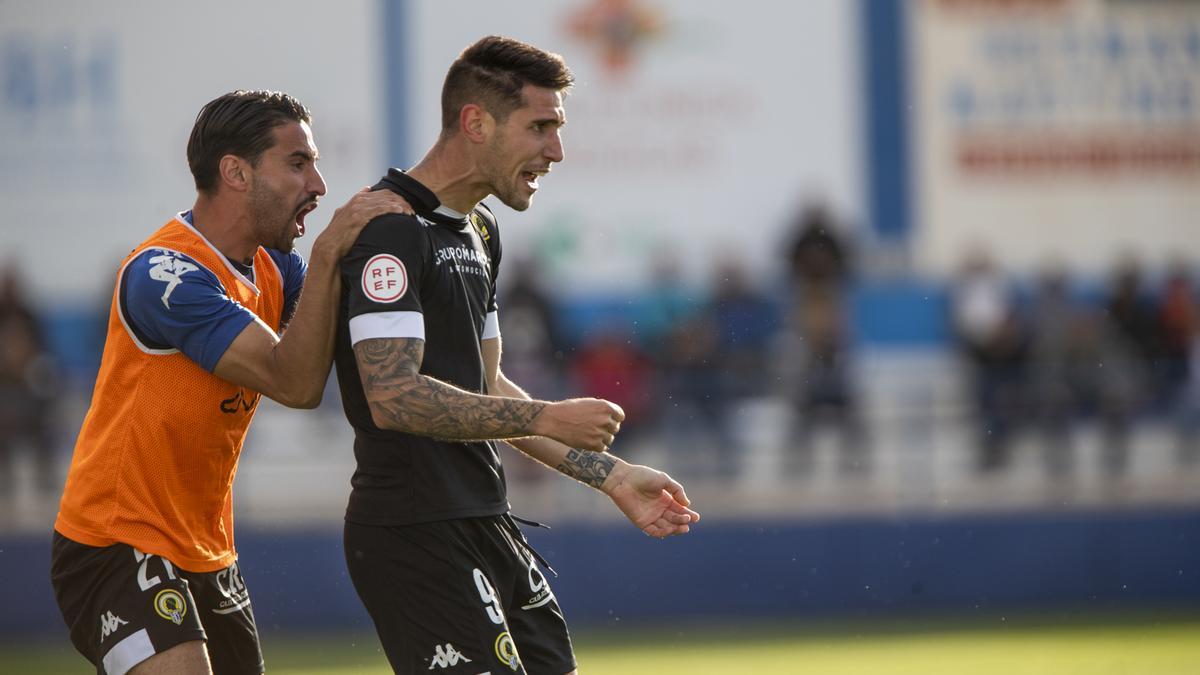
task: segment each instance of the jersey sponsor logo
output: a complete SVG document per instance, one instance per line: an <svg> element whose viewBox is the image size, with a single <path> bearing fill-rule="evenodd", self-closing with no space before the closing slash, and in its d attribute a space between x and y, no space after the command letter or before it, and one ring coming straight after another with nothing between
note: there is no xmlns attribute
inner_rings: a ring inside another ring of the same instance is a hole
<svg viewBox="0 0 1200 675"><path fill-rule="evenodd" d="M119 627L128 623L128 622L108 611L105 615L100 615L101 637L101 644L108 637L119 629Z"/></svg>
<svg viewBox="0 0 1200 675"><path fill-rule="evenodd" d="M160 301L170 310L169 297L182 280L182 275L198 270L198 266L180 258L176 253L170 251L162 250L161 254L149 258L149 262L154 266L149 269L149 277L156 281L166 282L166 286Z"/></svg>
<svg viewBox="0 0 1200 675"><path fill-rule="evenodd" d="M500 634L495 640L494 647L497 658L504 664L515 672L520 666L520 660L514 643L509 633L507 631Z"/></svg>
<svg viewBox="0 0 1200 675"><path fill-rule="evenodd" d="M260 398L260 394L256 393L251 396L246 396L243 390L240 388L234 396L221 402L220 408L223 413L230 414L237 413L239 409L248 412L252 411Z"/></svg>
<svg viewBox="0 0 1200 675"><path fill-rule="evenodd" d="M391 303L396 301L404 295L408 285L406 269L403 263L396 257L386 254L378 254L369 259L364 267L361 280L362 291L367 297L376 302L383 303Z"/></svg>
<svg viewBox="0 0 1200 675"><path fill-rule="evenodd" d="M187 604L183 596L177 591L173 589L164 589L155 596L154 606L157 614L161 617L171 621L177 625L181 625L184 617L187 612Z"/></svg>
<svg viewBox="0 0 1200 675"><path fill-rule="evenodd" d="M431 662L428 670L432 670L436 668L444 668L456 666L459 662L470 663L471 660L453 647L451 643L446 643L444 647L440 645L436 645L434 655L430 660Z"/></svg>
<svg viewBox="0 0 1200 675"><path fill-rule="evenodd" d="M441 248L436 251L434 259L435 265L440 265L448 261L452 262L459 266L463 263L473 263L482 269L486 269L489 263L486 254L478 250L464 246L450 246Z"/></svg>

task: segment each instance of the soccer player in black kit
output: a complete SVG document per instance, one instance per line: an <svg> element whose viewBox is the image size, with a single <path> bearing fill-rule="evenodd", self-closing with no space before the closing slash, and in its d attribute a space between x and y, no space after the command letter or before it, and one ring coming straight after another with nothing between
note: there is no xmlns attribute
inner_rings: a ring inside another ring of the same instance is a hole
<svg viewBox="0 0 1200 675"><path fill-rule="evenodd" d="M345 523L345 552L352 581L374 622L390 664L396 672L564 674L576 671L569 634L557 601L509 511L504 474L494 441L504 440L544 464L601 491L645 534L660 537L685 533L700 516L692 509L681 485L659 470L627 463L607 452L625 415L617 405L590 397L553 402L534 400L502 374L495 284L502 256L499 226L482 199L490 194L517 211L528 209L540 178L562 159L563 96L573 78L560 57L519 41L492 36L470 45L450 67L442 92L442 132L430 152L410 171L391 170L374 189L394 191L413 204L416 216L385 216L369 223L343 262L343 300L335 360L346 414L355 431L356 468Z"/></svg>

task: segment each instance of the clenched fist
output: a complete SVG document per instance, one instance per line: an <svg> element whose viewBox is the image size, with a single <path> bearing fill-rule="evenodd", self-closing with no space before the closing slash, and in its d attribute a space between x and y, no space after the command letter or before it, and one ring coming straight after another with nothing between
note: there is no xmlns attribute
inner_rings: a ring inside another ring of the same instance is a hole
<svg viewBox="0 0 1200 675"><path fill-rule="evenodd" d="M580 398L549 403L532 422L532 431L537 435L552 438L572 447L595 452L605 452L611 446L625 416L624 411L617 405L605 400L590 398Z"/></svg>

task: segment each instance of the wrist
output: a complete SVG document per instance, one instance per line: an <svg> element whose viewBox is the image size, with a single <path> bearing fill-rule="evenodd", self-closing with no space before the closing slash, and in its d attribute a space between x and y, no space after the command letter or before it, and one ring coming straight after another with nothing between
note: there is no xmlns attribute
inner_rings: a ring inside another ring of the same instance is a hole
<svg viewBox="0 0 1200 675"><path fill-rule="evenodd" d="M327 246L323 246L319 238L314 244L308 259L308 274L332 272L337 268L339 261L333 254Z"/></svg>
<svg viewBox="0 0 1200 675"><path fill-rule="evenodd" d="M603 482L597 489L606 494L611 496L612 492L625 481L631 469L631 465L616 456L604 452L604 457L609 457L613 461L613 465L608 475Z"/></svg>
<svg viewBox="0 0 1200 675"><path fill-rule="evenodd" d="M528 402L532 411L526 430L530 436L543 436L550 437L550 409L553 404L545 401L535 400L529 400Z"/></svg>

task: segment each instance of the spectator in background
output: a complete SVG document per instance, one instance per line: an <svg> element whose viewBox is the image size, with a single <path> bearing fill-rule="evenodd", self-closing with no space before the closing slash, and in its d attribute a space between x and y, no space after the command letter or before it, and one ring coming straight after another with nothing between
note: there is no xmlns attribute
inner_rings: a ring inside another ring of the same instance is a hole
<svg viewBox="0 0 1200 675"><path fill-rule="evenodd" d="M499 295L499 302L503 303L504 311L499 314L500 329L504 337L504 362L506 371L527 385L529 392L536 396L557 399L566 394L563 378L565 346L559 325L559 317L538 273L541 267L530 260L519 260L512 267L513 273L506 288Z"/></svg>
<svg viewBox="0 0 1200 675"><path fill-rule="evenodd" d="M766 393L769 383L766 361L770 341L776 329L773 309L767 298L752 287L744 268L736 261L728 260L717 264L714 279L714 295L705 311L710 329L715 331L713 362L716 370L715 393L718 414L717 423L724 428L719 435L723 440L719 448L718 469L724 475L736 475L742 466L744 449L741 445L739 430L745 402Z"/></svg>
<svg viewBox="0 0 1200 675"><path fill-rule="evenodd" d="M727 409L718 361L719 328L711 311L698 310L669 328L661 340L659 363L662 392L662 406L660 430L664 437L663 444L672 451L682 451L691 458L698 450L723 456L734 447L735 441L726 422Z"/></svg>
<svg viewBox="0 0 1200 675"><path fill-rule="evenodd" d="M40 494L55 493L59 484L54 440L55 402L59 392L59 377L39 320L25 298L16 266L11 263L0 272L0 498L10 498L16 493L14 457L16 448L25 447L31 455L35 471L34 486Z"/></svg>
<svg viewBox="0 0 1200 675"><path fill-rule="evenodd" d="M692 289L684 283L679 260L673 249L664 248L659 250L652 263L650 288L643 295L637 311L635 333L638 342L652 351L657 365L661 365L666 355L661 353L666 337L675 327L684 322L699 309L700 305Z"/></svg>
<svg viewBox="0 0 1200 675"><path fill-rule="evenodd" d="M1117 265L1098 330L1098 375L1099 413L1105 428L1104 465L1109 476L1122 475L1128 464L1129 438L1135 416L1148 400L1148 394L1160 383L1161 349L1162 340L1157 307L1143 290L1141 263L1131 255Z"/></svg>
<svg viewBox="0 0 1200 675"><path fill-rule="evenodd" d="M1094 319L1087 314L1072 295L1066 270L1058 264L1045 267L1039 276L1033 296L1030 326L1030 362L1028 372L1029 399L1031 406L1031 416L1042 436L1044 460L1049 476L1059 480L1071 471L1073 463L1071 424L1084 409L1098 407L1100 386L1097 380L1096 359L1100 358L1097 347L1099 337Z"/></svg>
<svg viewBox="0 0 1200 675"><path fill-rule="evenodd" d="M1186 467L1195 466L1200 458L1200 321L1193 321L1187 377L1181 388L1176 411L1178 424L1179 458L1180 465Z"/></svg>
<svg viewBox="0 0 1200 675"><path fill-rule="evenodd" d="M1193 349L1198 328L1197 311L1197 298L1187 263L1178 258L1170 264L1159 312L1159 321L1161 333L1161 367L1164 401L1175 422L1181 460L1186 461L1192 453L1188 447L1194 443L1195 428L1189 413L1190 409Z"/></svg>
<svg viewBox="0 0 1200 675"><path fill-rule="evenodd" d="M789 249L789 275L791 291L787 306L787 332L783 340L787 356L781 362L795 364L794 384L789 387L794 407L792 437L797 453L796 466L805 471L811 463L811 436L817 425L829 423L840 432L840 466L845 473L867 468L869 448L852 382L851 372L847 299L851 274L850 248L839 232L840 227L822 204L812 204L803 208L795 224L795 238Z"/></svg>
<svg viewBox="0 0 1200 675"><path fill-rule="evenodd" d="M591 336L579 347L571 364L571 372L576 389L615 403L625 411L627 417L621 428L622 446L628 448L648 426L655 423L658 413L654 363L632 339L626 331L616 329L601 330Z"/></svg>
<svg viewBox="0 0 1200 675"><path fill-rule="evenodd" d="M978 250L968 255L951 296L952 323L960 348L972 371L974 397L978 416L979 469L986 472L1000 468L1007 463L1012 432L1020 412L1022 376L1028 353L1026 337L1009 283L997 270L986 252Z"/></svg>

